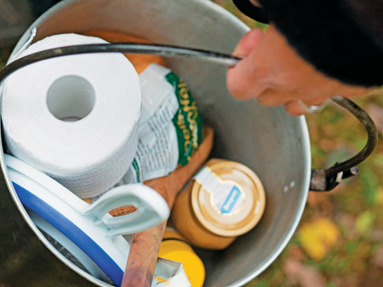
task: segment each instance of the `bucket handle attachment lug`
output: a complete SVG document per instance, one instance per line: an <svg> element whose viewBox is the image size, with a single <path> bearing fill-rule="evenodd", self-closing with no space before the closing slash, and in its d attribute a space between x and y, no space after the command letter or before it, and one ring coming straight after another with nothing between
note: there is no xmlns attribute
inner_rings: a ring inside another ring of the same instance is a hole
<svg viewBox="0 0 383 287"><path fill-rule="evenodd" d="M327 169L313 169L311 175L310 188L308 190L322 192L329 191L336 187L342 180L358 174L358 169L357 165L364 161L373 151L376 146L378 138L378 133L375 124L367 113L352 101L340 96L335 96L330 99L350 112L360 121L367 131L368 138L365 147L355 156L341 163L337 163L333 166Z"/></svg>

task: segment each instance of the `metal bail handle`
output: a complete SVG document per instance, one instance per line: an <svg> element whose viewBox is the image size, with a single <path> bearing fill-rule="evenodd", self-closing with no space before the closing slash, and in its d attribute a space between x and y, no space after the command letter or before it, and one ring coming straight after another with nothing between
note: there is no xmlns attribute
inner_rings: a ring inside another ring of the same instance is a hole
<svg viewBox="0 0 383 287"><path fill-rule="evenodd" d="M341 181L341 180L358 174L358 170L357 165L365 160L373 151L377 143L378 133L375 125L367 113L353 102L343 97L336 96L330 99L352 113L364 126L368 134L368 138L366 146L357 155L346 161L338 164L338 163L328 169L313 169L311 175L310 187L309 190L314 191L329 191L336 187ZM254 20L266 24L270 23L262 7L254 5L251 0L233 0L238 9L243 13Z"/></svg>
<svg viewBox="0 0 383 287"><path fill-rule="evenodd" d="M311 174L310 189L312 191L329 191L336 187L341 181L341 180L358 174L358 170L357 165L364 161L373 151L376 146L378 138L378 133L374 123L367 113L352 101L340 96L335 96L330 99L350 112L362 123L366 130L368 135L368 139L364 148L355 156L341 163L335 163L335 165L327 169L313 169Z"/></svg>
<svg viewBox="0 0 383 287"><path fill-rule="evenodd" d="M9 64L0 71L0 85L10 75L19 69L29 65L43 60L70 55L97 53L104 53L117 52L137 54L152 54L167 57L181 57L192 58L207 62L225 66L233 66L238 63L241 59L228 54L224 54L211 51L174 46L153 44L129 43L112 43L108 44L93 44L62 47L42 51L20 58ZM373 122L366 112L351 101L342 97L337 96L330 99L348 110L363 124L367 131L368 135L368 140L366 145L362 151L352 158L340 164L336 164L332 167L328 169L316 169L312 170L310 186L310 190L317 191L328 191L334 188L343 179L357 174L357 165L367 158L371 154L375 147L377 142L377 131Z"/></svg>

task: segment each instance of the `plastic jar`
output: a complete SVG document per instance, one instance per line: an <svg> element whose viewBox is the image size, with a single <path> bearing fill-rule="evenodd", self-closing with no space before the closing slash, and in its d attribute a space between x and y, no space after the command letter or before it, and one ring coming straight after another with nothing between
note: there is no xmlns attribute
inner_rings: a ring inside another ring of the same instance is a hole
<svg viewBox="0 0 383 287"><path fill-rule="evenodd" d="M255 173L247 167L239 163L225 160L215 159L211 159L200 171L193 179L189 186L177 197L171 216L171 220L177 230L188 242L198 247L212 249L224 249L229 245L239 236L251 230L260 220L264 211L266 198L263 185Z"/></svg>

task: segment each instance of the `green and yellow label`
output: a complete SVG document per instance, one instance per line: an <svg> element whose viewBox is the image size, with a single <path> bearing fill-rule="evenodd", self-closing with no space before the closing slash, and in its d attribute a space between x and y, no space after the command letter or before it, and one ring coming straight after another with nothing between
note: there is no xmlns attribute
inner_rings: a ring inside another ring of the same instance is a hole
<svg viewBox="0 0 383 287"><path fill-rule="evenodd" d="M198 148L202 141L202 121L197 106L185 82L173 73L171 72L165 76L165 79L174 87L176 96L179 103L179 108L176 114L172 120L175 126L177 134L179 151L179 157L178 164L185 165L188 163L192 156Z"/></svg>

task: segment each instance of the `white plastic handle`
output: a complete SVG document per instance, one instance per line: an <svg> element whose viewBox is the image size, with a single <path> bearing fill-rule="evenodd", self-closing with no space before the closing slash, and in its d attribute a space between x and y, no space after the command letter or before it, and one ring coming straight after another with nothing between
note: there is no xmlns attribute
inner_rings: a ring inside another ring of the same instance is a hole
<svg viewBox="0 0 383 287"><path fill-rule="evenodd" d="M191 284L187 277L184 269L182 263L162 258L159 257L156 264L154 275L158 277L167 280L162 282L157 283L156 287L191 287Z"/></svg>
<svg viewBox="0 0 383 287"><path fill-rule="evenodd" d="M103 195L94 203L88 206L83 212L84 215L92 214L95 216L110 228L109 232L106 234L109 236L114 236L127 234L131 234L143 231L156 226L167 219L170 213L169 208L166 202L156 191L149 187L142 184L131 184L127 185L124 185L111 189ZM111 216L108 212L116 208L127 206L134 205L137 210L130 214L117 217Z"/></svg>

